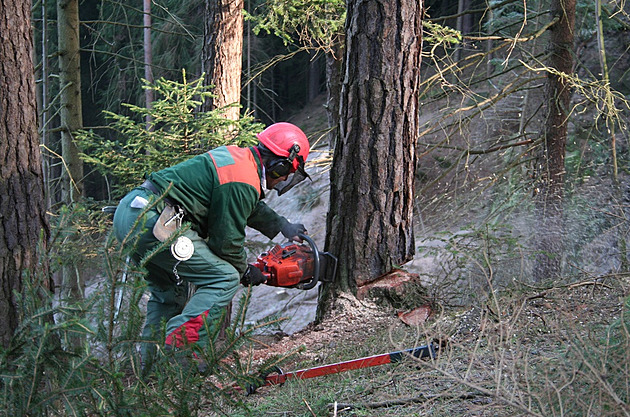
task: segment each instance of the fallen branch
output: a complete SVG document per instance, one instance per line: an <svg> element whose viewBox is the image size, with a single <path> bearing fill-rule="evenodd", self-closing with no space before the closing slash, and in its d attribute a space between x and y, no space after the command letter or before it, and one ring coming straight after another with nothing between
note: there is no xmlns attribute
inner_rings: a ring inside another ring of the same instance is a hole
<svg viewBox="0 0 630 417"><path fill-rule="evenodd" d="M575 283L567 286L568 289L573 289L579 287L593 285L593 286L597 286L597 285L605 287L609 289L612 289L612 287L608 285L601 282L593 281L584 281L582 282Z"/></svg>
<svg viewBox="0 0 630 417"><path fill-rule="evenodd" d="M490 396L486 393L467 393L469 394L453 395L424 395L417 397L404 398L392 400L376 402L358 403L341 403L337 402L327 404L328 409L340 409L345 410L365 408L366 409L373 409L380 408L426 402L431 400L440 399L459 399L468 400L483 396Z"/></svg>

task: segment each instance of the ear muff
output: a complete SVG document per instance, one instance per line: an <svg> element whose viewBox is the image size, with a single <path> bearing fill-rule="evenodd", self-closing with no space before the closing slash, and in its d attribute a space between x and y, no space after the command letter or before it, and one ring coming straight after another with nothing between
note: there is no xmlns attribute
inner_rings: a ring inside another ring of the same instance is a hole
<svg viewBox="0 0 630 417"><path fill-rule="evenodd" d="M285 158L277 158L270 162L268 167L266 167L270 176L274 179L282 177L290 174L295 171L294 162L295 158L297 157L300 150L300 146L296 143L289 150L289 156Z"/></svg>
<svg viewBox="0 0 630 417"><path fill-rule="evenodd" d="M282 177L290 174L293 167L292 162L285 158L281 158L283 159L278 159L270 163L267 168L269 176L274 179Z"/></svg>

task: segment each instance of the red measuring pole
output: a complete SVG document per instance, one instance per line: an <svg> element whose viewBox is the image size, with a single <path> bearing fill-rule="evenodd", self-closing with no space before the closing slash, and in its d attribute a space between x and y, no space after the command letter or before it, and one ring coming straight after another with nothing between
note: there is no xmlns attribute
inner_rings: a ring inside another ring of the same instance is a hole
<svg viewBox="0 0 630 417"><path fill-rule="evenodd" d="M263 386L282 384L290 379L306 379L358 369L400 362L404 357L409 356L417 358L427 358L425 357L435 358L436 354L434 346L430 344L414 348L372 356L326 365L285 373L274 375L270 375L265 377Z"/></svg>

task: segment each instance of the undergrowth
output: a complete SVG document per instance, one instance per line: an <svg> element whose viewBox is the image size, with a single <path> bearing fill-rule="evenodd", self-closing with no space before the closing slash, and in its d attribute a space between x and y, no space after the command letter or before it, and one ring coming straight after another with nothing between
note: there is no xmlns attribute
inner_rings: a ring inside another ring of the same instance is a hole
<svg viewBox="0 0 630 417"><path fill-rule="evenodd" d="M50 293L42 293L41 277L36 275L25 277L23 294L18 295L22 320L8 348L0 350L0 416L201 416L228 407L248 411L240 395L234 394L261 380L250 360L249 350L255 341L253 336L259 329L273 323L245 324L245 318L250 292L245 290L239 301L237 312L229 327L223 331L218 323L205 323L208 328L208 347L173 351L164 350L159 343L151 373L144 375L139 350L143 314L138 304L145 289L142 268L134 267L124 268L125 253L111 239L102 252L106 275L103 284L82 302L58 304ZM273 366L283 359L278 356L268 360L262 367ZM122 290L125 300L119 312L117 302ZM123 273L127 274L127 281L121 282Z"/></svg>

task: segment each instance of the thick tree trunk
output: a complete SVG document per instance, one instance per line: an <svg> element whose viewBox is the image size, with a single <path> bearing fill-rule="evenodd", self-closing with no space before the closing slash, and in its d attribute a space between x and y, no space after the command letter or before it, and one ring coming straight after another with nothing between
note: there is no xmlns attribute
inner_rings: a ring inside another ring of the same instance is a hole
<svg viewBox="0 0 630 417"><path fill-rule="evenodd" d="M415 153L418 136L418 102L422 38L421 34L422 2L415 0L385 0L375 1L349 0L346 25L346 53L341 97L339 141L336 145L331 173L330 207L327 220L327 236L326 249L339 258L337 280L322 290L319 317L328 308L329 302L339 291L356 293L357 288L376 279L412 259L415 250L413 228L414 179L416 159Z"/></svg>
<svg viewBox="0 0 630 417"><path fill-rule="evenodd" d="M31 10L29 2L13 0L0 0L0 131L0 308L3 317L0 321L0 344L6 348L18 324L19 317L14 294L22 291L22 272L32 270L47 270L38 262L37 249L41 237L44 245L48 237L48 228L45 214L43 174L40 157L34 75L32 60Z"/></svg>
<svg viewBox="0 0 630 417"><path fill-rule="evenodd" d="M327 112L328 124L330 131L328 135L330 149L334 149L337 140L339 121L339 107L341 90L342 58L342 53L341 42L333 47L331 51L326 54L326 75L327 97L327 103L326 108Z"/></svg>
<svg viewBox="0 0 630 417"><path fill-rule="evenodd" d="M216 97L208 99L203 105L203 109L207 111L234 104L240 104L243 49L243 20L244 0L206 0L206 15L204 31L204 44L202 54L202 68L205 73L205 84L214 86L213 93ZM237 121L240 117L240 107L230 107L224 114L226 118ZM227 312L222 331L229 325L232 306L231 302L227 308Z"/></svg>
<svg viewBox="0 0 630 417"><path fill-rule="evenodd" d="M244 0L207 0L202 63L206 84L214 86L213 93L217 97L204 103L204 110L211 110L236 103L240 103L243 44L243 16ZM226 111L226 117L237 121L240 116L240 109L235 107Z"/></svg>
<svg viewBox="0 0 630 417"><path fill-rule="evenodd" d="M569 82L562 74L570 75L573 71L573 49L576 0L552 0L552 16L559 18L558 23L552 27L550 41L550 57L548 65L557 71L548 72L546 92L547 113L541 161L538 174L538 194L536 199L539 222L537 256L533 274L534 280L539 281L558 278L561 274L562 258L564 254L564 240L563 209L565 166L565 153L568 118L570 111L571 90Z"/></svg>

